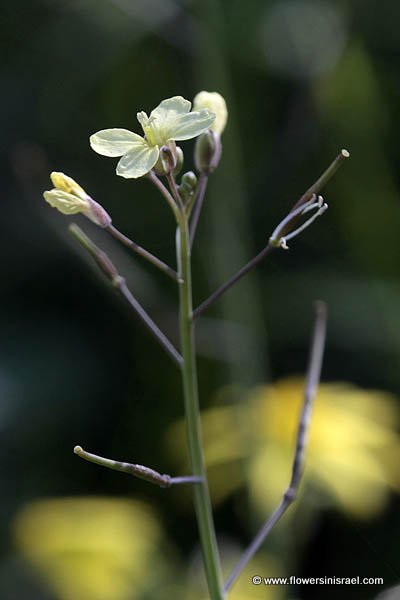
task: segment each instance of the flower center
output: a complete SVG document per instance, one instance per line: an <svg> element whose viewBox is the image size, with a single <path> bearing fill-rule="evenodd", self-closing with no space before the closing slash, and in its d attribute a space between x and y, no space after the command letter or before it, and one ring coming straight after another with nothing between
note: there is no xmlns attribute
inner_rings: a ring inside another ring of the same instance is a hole
<svg viewBox="0 0 400 600"><path fill-rule="evenodd" d="M154 116L147 117L146 113L142 111L137 116L138 120L141 125L144 132L149 145L154 146L162 146L164 142L161 138L160 133L157 128Z"/></svg>

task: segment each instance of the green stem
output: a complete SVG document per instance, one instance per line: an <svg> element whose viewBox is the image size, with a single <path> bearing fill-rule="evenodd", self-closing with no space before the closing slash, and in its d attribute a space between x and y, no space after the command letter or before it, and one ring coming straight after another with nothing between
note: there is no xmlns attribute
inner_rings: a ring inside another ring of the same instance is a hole
<svg viewBox="0 0 400 600"><path fill-rule="evenodd" d="M207 581L211 600L223 600L224 596L222 589L222 575L214 525L204 459L202 443L199 406L196 360L195 355L191 273L190 247L188 221L186 215L182 214L178 224L178 236L177 251L180 277L182 281L179 285L180 299L180 323L181 349L183 358L182 367L182 375L189 454L193 476L201 477L202 482L194 487L194 500Z"/></svg>

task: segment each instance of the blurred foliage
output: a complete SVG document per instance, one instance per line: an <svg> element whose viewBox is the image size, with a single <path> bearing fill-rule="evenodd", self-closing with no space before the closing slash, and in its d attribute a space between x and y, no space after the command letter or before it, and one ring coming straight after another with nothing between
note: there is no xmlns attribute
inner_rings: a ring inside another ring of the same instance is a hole
<svg viewBox="0 0 400 600"><path fill-rule="evenodd" d="M4 6L0 21L1 201L0 384L1 471L2 497L0 505L0 597L6 600L59 600L61 592L50 591L21 558L12 536L11 522L23 523L36 557L45 534L34 529L46 518L55 540L63 528L51 521L55 505L67 524L78 515L66 511L74 496L95 503L107 494L108 511L114 514L128 506L126 533L134 527L136 502L145 502L160 538L169 544L158 590L140 587L130 593L141 600L202 593L187 567L196 564L196 526L192 511L183 500L190 490L162 490L77 460L71 451L77 442L99 454L150 465L164 473L177 468L163 447L165 430L183 416L179 377L162 353L101 279L66 233L67 219L50 210L41 199L52 169L72 174L112 215L117 227L168 262L174 263L174 227L168 208L145 181L125 181L115 176L113 163L95 155L88 146L88 135L107 126L135 128L137 110L155 107L161 99L177 94L191 99L200 89L221 91L228 103L229 117L221 166L211 180L194 250L196 300L200 300L265 244L276 223L344 146L353 156L324 191L330 210L285 253L277 253L205 315L197 327L202 407L224 416L206 425L225 452L228 442L237 455L219 471L220 488L230 492L216 510L217 529L232 548L244 547L267 511L255 510L254 497L270 497L258 474L256 495L246 460L238 472L236 458L249 455L273 428L256 418L260 439L247 435L245 418L231 423L233 408L215 401L217 389L253 388L305 371L312 301L321 297L329 304L330 320L323 381L347 381L353 384L320 403L321 435L333 444L331 459L350 471L345 495L343 470L335 478L315 473L321 445L310 456L310 486L318 481L318 501L336 492L345 506L351 489L363 496L373 518L360 522L333 504L307 516L304 501L288 515L258 558L260 574L384 576L386 588L398 585L400 568L397 541L400 524L398 495L389 496L389 486L398 487L379 452L397 448L397 398L400 394L399 176L400 156L397 135L400 5L394 0L311 0L254 0L250 6L240 0L17 0ZM83 227L111 257L156 321L176 340L176 293L168 281L83 221ZM336 587L268 588L270 598L337 598ZM265 482L288 473L290 436L285 417L278 448L286 448L282 473L268 454ZM382 588L341 586L342 599L372 600ZM231 598L265 597L267 590L247 584L245 574ZM99 504L91 514L98 535L112 536ZM269 408L262 391L260 410L286 412L273 402ZM341 445L339 421L348 425L346 446ZM82 524L80 540L90 547L92 537ZM239 415L247 414L242 395L235 395ZM383 445L375 450L372 439L379 431ZM246 475L251 487L237 488ZM185 167L192 168L188 143Z"/></svg>

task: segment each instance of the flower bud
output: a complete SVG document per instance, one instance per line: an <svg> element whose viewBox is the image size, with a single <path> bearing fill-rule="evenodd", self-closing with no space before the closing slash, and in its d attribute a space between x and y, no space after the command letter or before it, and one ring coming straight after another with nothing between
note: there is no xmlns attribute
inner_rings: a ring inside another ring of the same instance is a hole
<svg viewBox="0 0 400 600"><path fill-rule="evenodd" d="M211 173L217 168L222 154L222 146L220 136L210 129L197 138L195 146L194 159L197 170L201 173Z"/></svg>
<svg viewBox="0 0 400 600"><path fill-rule="evenodd" d="M193 108L195 110L204 109L204 108L208 109L216 115L214 122L210 127L217 135L221 135L225 128L227 121L228 113L225 99L217 92L210 92L202 91L194 97Z"/></svg>
<svg viewBox="0 0 400 600"><path fill-rule="evenodd" d="M49 191L45 191L43 195L45 200L54 208L60 211L62 214L69 215L81 213L101 227L108 227L111 223L111 218L101 205L91 198L80 185L71 178L60 172L52 172L50 176L55 187Z"/></svg>
<svg viewBox="0 0 400 600"><path fill-rule="evenodd" d="M192 171L188 171L182 175L181 182L181 187L183 187L189 191L195 191L195 190L197 186L197 178L194 172Z"/></svg>
<svg viewBox="0 0 400 600"><path fill-rule="evenodd" d="M83 188L78 184L75 180L61 172L51 172L50 177L55 189L68 193L83 199L86 199L87 195Z"/></svg>
<svg viewBox="0 0 400 600"><path fill-rule="evenodd" d="M183 174L179 188L179 192L185 204L185 205L189 205L194 196L197 186L197 177L193 171L190 171Z"/></svg>
<svg viewBox="0 0 400 600"><path fill-rule="evenodd" d="M174 176L178 175L182 169L184 161L184 154L181 148L182 147L177 146L176 149L176 165L173 172Z"/></svg>
<svg viewBox="0 0 400 600"><path fill-rule="evenodd" d="M159 175L162 176L168 175L175 170L177 163L177 150L175 142L169 141L168 143L160 148L159 155L157 162L154 167L154 171Z"/></svg>

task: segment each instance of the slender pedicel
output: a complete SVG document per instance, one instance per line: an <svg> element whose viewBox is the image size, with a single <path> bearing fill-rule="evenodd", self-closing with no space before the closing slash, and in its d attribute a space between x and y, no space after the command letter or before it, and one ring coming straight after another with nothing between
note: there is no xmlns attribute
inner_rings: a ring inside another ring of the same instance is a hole
<svg viewBox="0 0 400 600"><path fill-rule="evenodd" d="M120 276L116 268L105 252L98 248L82 230L75 224L70 224L69 231L80 244L90 255L94 260L99 268L107 278L113 286L129 304L136 314L142 321L153 336L177 365L181 367L182 361L182 357L170 341L151 318L131 292L128 287L124 278Z"/></svg>
<svg viewBox="0 0 400 600"><path fill-rule="evenodd" d="M136 243L110 224L109 226L105 228L113 237L130 249L145 259L167 275L175 281L179 280L177 272L168 265L159 259L154 255Z"/></svg>
<svg viewBox="0 0 400 600"><path fill-rule="evenodd" d="M201 173L199 178L197 191L193 211L190 222L190 244L192 249L196 232L198 223L204 202L205 194L207 188L209 173Z"/></svg>
<svg viewBox="0 0 400 600"><path fill-rule="evenodd" d="M170 487L177 484L197 484L202 483L202 478L198 477L190 476L172 477L167 474L162 474L146 466L132 463L117 461L96 455L86 451L80 446L74 446L74 453L85 460L110 469L126 473L144 480L164 488Z"/></svg>

